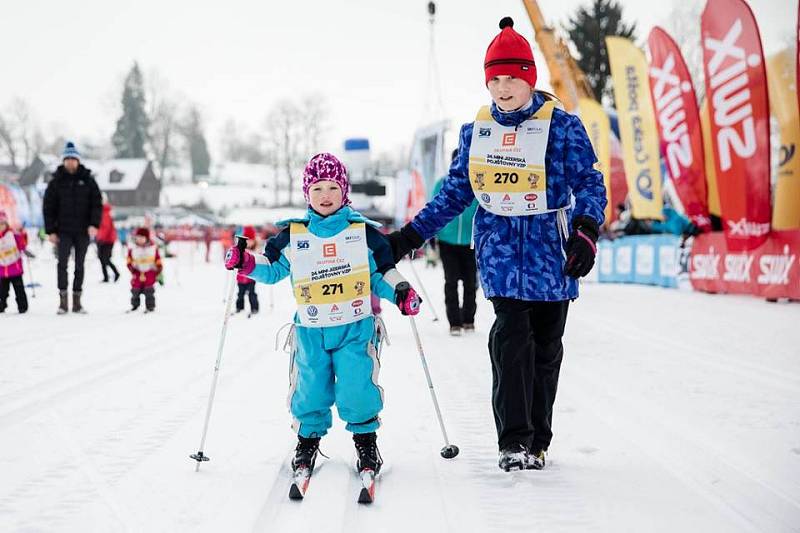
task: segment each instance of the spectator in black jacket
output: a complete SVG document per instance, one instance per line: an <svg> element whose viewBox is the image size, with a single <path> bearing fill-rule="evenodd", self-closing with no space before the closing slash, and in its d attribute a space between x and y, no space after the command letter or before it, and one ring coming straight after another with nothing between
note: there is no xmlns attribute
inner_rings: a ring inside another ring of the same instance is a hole
<svg viewBox="0 0 800 533"><path fill-rule="evenodd" d="M43 207L45 230L50 240L57 246L58 258L57 276L60 298L59 315L69 311L67 265L72 249L75 249L75 265L73 285L73 302L72 311L78 313L86 313L81 304L82 285L84 276L84 262L90 239L94 238L101 223L102 209L102 202L100 190L90 171L80 163L80 155L73 142L67 142L63 154L63 164L58 167L45 192Z"/></svg>

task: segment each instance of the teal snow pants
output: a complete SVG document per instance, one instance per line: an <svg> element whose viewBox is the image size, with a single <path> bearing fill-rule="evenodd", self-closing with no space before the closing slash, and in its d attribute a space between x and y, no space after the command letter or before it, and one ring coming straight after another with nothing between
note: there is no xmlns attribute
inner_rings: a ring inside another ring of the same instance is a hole
<svg viewBox="0 0 800 533"><path fill-rule="evenodd" d="M370 316L359 321L341 326L318 328L295 325L295 346L290 373L289 407L294 419L293 427L301 437L323 437L332 424L331 406L335 404L340 418L347 423L346 430L355 433L366 433L375 431L380 425L379 414L383 406L383 390L377 383L380 364L379 360L381 337L376 331L374 317Z"/></svg>

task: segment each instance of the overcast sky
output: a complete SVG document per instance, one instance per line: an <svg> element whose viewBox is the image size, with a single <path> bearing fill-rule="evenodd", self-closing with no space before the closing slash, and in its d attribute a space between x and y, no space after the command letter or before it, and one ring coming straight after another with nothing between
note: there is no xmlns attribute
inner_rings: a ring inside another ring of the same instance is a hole
<svg viewBox="0 0 800 533"><path fill-rule="evenodd" d="M331 119L325 149L340 151L345 137L368 136L375 152L409 145L415 128L427 120L421 112L425 97L428 44L427 0L342 0L268 1L227 0L220 2L173 0L74 0L70 2L5 0L3 9L0 48L3 52L3 74L0 78L0 109L16 96L28 100L48 137L58 131L67 137L109 139L120 112L121 81L135 59L147 75L156 70L182 100L195 102L203 112L213 156L218 154L221 127L230 117L253 129L258 128L275 100L319 91L328 100ZM482 66L486 47L498 30L499 18L512 15L516 28L533 43L532 29L521 0L438 0L436 42L445 112L455 128L473 117L477 107L487 102ZM793 38L798 0L751 0L768 55L777 51ZM664 25L678 0L623 0L625 20L637 22L640 44L654 24ZM545 18L559 26L586 0L539 0ZM541 82L546 87L548 77L543 59L537 55ZM699 4L701 0L681 0L681 4Z"/></svg>

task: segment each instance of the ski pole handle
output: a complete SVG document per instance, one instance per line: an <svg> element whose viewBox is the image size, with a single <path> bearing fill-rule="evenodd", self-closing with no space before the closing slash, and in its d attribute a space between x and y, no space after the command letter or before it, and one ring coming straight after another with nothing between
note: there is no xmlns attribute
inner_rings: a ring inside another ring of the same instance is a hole
<svg viewBox="0 0 800 533"><path fill-rule="evenodd" d="M247 244L247 238L240 235L235 235L236 243L235 247L236 247L239 253L239 259L237 263L234 268L239 269L243 266L244 258L244 252L246 248Z"/></svg>

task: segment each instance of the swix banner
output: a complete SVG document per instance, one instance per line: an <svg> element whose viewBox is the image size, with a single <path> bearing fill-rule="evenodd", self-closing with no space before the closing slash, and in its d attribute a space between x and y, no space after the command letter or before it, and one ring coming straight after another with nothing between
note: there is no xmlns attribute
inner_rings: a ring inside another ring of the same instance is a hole
<svg viewBox="0 0 800 533"><path fill-rule="evenodd" d="M765 66L759 32L751 10L743 0L709 0L702 14L701 25L706 92L708 102L722 217L729 248L736 250L748 250L756 248L766 240L771 223L769 111Z"/></svg>
<svg viewBox="0 0 800 533"><path fill-rule="evenodd" d="M660 139L660 149L676 191L686 211L687 216L702 230L710 229L704 163L703 142L698 108L694 89L689 72L678 46L664 30L657 26L649 34L648 43L651 59L649 72L651 93Z"/></svg>
<svg viewBox="0 0 800 533"><path fill-rule="evenodd" d="M735 251L729 249L724 235L718 232L705 234L696 237L692 245L689 269L689 278L694 289L706 292L717 293L751 294L767 298L783 298L800 299L800 231L795 230L773 231L761 246L753 250Z"/></svg>

